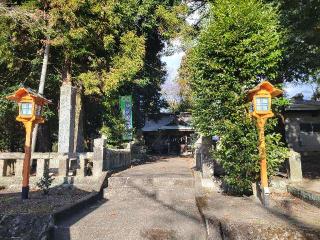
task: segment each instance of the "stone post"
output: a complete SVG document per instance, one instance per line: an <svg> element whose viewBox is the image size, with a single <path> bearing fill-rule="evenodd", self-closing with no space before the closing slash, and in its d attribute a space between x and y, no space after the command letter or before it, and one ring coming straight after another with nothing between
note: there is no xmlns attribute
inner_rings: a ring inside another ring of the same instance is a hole
<svg viewBox="0 0 320 240"><path fill-rule="evenodd" d="M110 167L111 151L109 149L105 149L105 155L103 163L103 169L105 170L109 170L110 168Z"/></svg>
<svg viewBox="0 0 320 240"><path fill-rule="evenodd" d="M40 178L43 177L44 173L46 169L49 169L49 159L37 159L37 165L36 176Z"/></svg>
<svg viewBox="0 0 320 240"><path fill-rule="evenodd" d="M21 159L17 159L15 165L15 177L22 178L23 162L25 160Z"/></svg>
<svg viewBox="0 0 320 240"><path fill-rule="evenodd" d="M202 135L201 139L202 138L200 151L201 157L201 164L202 174L203 178L207 178L211 179L213 177L214 171L214 165L213 160L211 156L211 152L210 152L212 148L212 140L208 137L203 137Z"/></svg>
<svg viewBox="0 0 320 240"><path fill-rule="evenodd" d="M132 158L132 148L130 148L130 152L127 154L126 155L127 160L126 167L130 167Z"/></svg>
<svg viewBox="0 0 320 240"><path fill-rule="evenodd" d="M300 153L296 152L292 149L290 149L289 164L289 177L290 181L302 181L303 177L302 174L301 161L301 157Z"/></svg>
<svg viewBox="0 0 320 240"><path fill-rule="evenodd" d="M6 176L5 161L6 160L0 159L0 177L2 177Z"/></svg>
<svg viewBox="0 0 320 240"><path fill-rule="evenodd" d="M93 161L93 176L97 177L100 176L103 170L104 155L104 147L107 139L101 138L98 139L94 139L94 145L93 150L94 154Z"/></svg>
<svg viewBox="0 0 320 240"><path fill-rule="evenodd" d="M79 157L80 167L79 171L77 171L77 175L80 177L85 177L85 168L86 170L85 161L85 157L84 155L80 155Z"/></svg>
<svg viewBox="0 0 320 240"><path fill-rule="evenodd" d="M75 149L74 150L75 128L75 115L76 93L76 88L72 87L71 84L63 84L60 89L60 101L59 120L59 124L58 147L58 153L73 153Z"/></svg>
<svg viewBox="0 0 320 240"><path fill-rule="evenodd" d="M61 176L66 177L68 173L69 167L69 159L68 155L62 155L60 156L59 157L59 176Z"/></svg>
<svg viewBox="0 0 320 240"><path fill-rule="evenodd" d="M201 183L204 188L210 189L214 189L215 186L213 181L214 169L214 162L210 152L212 148L213 144L212 139L208 137L201 136L196 142L195 146L196 146L195 152L196 168L201 171Z"/></svg>
<svg viewBox="0 0 320 240"><path fill-rule="evenodd" d="M15 172L14 168L14 164L13 160L9 159L11 160L7 159L9 160L4 160L4 166L5 176L9 176Z"/></svg>
<svg viewBox="0 0 320 240"><path fill-rule="evenodd" d="M196 168L197 170L201 170L201 153L200 151L202 138L201 137L196 141L195 146L195 151L194 155L196 163Z"/></svg>
<svg viewBox="0 0 320 240"><path fill-rule="evenodd" d="M128 152L130 153L126 154L126 166L130 166L131 164L133 153L132 154L133 150L134 142L129 142L127 146Z"/></svg>

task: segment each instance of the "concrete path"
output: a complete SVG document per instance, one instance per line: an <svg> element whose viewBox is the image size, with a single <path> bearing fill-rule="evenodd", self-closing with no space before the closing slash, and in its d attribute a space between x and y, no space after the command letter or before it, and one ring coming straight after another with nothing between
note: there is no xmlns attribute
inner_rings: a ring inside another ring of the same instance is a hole
<svg viewBox="0 0 320 240"><path fill-rule="evenodd" d="M55 231L55 239L90 240L100 240L104 239L113 240L137 240L141 239L154 240L202 240L206 239L206 229L196 204L193 173L191 169L194 165L191 158L160 158L155 161L151 162L131 168L113 175L109 180L109 185L105 194L105 200L96 205L84 210L60 223Z"/></svg>

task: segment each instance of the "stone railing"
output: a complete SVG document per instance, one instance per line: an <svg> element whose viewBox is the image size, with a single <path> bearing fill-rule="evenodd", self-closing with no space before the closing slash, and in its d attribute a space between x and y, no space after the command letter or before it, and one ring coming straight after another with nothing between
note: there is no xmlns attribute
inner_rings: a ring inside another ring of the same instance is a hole
<svg viewBox="0 0 320 240"><path fill-rule="evenodd" d="M69 172L73 167L74 165L78 165L78 170L85 169L85 165L78 164L78 159L82 160L83 163L90 161L93 161L93 152L71 154L57 153L47 152L49 153L33 153L31 159L31 175L39 177L42 177L45 170L47 167L49 170L49 172L59 176L67 176ZM18 178L22 177L22 171L23 165L24 153L0 153L0 177L8 177L13 176ZM80 175L82 171L79 171Z"/></svg>
<svg viewBox="0 0 320 240"><path fill-rule="evenodd" d="M72 176L81 177L99 177L103 172L116 169L129 167L131 164L131 149L130 144L127 149L110 149L106 147L106 140L102 138L94 140L94 152L76 153L56 153L52 152L44 153L33 153L31 159L31 176L42 177L45 169L49 169L49 173L53 174L60 177ZM23 165L24 153L0 153L0 177L8 177L21 178Z"/></svg>
<svg viewBox="0 0 320 240"><path fill-rule="evenodd" d="M125 149L111 149L106 147L106 139L100 138L94 140L94 155L95 163L97 164L93 164L94 173L95 172L113 170L128 167L131 165L131 144L128 144L127 148Z"/></svg>

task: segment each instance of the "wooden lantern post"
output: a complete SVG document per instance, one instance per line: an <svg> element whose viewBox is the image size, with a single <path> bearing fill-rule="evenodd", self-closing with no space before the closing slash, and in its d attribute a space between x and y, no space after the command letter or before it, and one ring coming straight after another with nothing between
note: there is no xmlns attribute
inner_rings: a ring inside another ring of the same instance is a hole
<svg viewBox="0 0 320 240"><path fill-rule="evenodd" d="M260 187L262 191L262 201L264 206L269 207L269 194L267 170L267 165L266 148L264 130L267 119L273 117L274 115L271 108L271 98L282 94L281 90L276 88L270 83L268 81L264 81L256 86L256 87L248 91L248 95L249 99L252 103L252 108L251 115L256 118L259 140L259 147L258 145L259 150L260 168L260 180L261 182Z"/></svg>
<svg viewBox="0 0 320 240"><path fill-rule="evenodd" d="M22 199L28 199L29 191L29 185L30 167L31 155L32 133L35 124L44 123L44 119L41 114L42 114L42 109L44 105L50 103L50 101L46 99L31 89L22 87L17 90L16 92L11 95L7 96L7 99L17 102L19 105L19 114L16 120L23 123L26 131L25 146L25 155L23 165L23 170L22 191L21 195Z"/></svg>

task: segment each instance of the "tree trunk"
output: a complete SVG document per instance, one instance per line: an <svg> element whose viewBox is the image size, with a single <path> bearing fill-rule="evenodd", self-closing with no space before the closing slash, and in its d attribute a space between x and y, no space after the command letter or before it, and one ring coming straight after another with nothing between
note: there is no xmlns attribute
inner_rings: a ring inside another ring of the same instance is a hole
<svg viewBox="0 0 320 240"><path fill-rule="evenodd" d="M48 39L45 45L45 50L44 55L42 68L38 93L42 95L44 91L44 88L46 76L48 63L49 54L50 46ZM37 140L38 124L36 124L33 131L32 138L32 146L31 151L34 152L35 150Z"/></svg>
<svg viewBox="0 0 320 240"><path fill-rule="evenodd" d="M70 59L66 57L64 61L63 71L62 72L62 76L63 84L67 84L66 83L70 84L72 83L71 78L71 63Z"/></svg>

